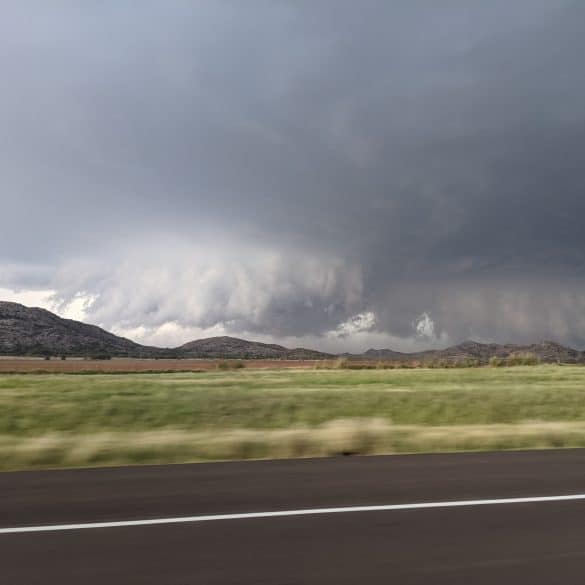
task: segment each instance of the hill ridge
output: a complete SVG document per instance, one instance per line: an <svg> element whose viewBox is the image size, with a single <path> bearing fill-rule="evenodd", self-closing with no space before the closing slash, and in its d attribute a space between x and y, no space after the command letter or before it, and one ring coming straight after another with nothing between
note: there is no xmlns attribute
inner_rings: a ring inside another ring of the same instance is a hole
<svg viewBox="0 0 585 585"><path fill-rule="evenodd" d="M331 358L331 354L303 348L290 349L280 345L258 342L227 336L220 336L194 340L175 348L161 348L142 345L107 331L97 326L61 317L45 309L34 307L27 307L21 304L7 301L0 301L0 355L86 355L90 356L102 354L114 357L177 358L296 359L300 360Z"/></svg>
<svg viewBox="0 0 585 585"><path fill-rule="evenodd" d="M503 344L493 343L484 343L472 340L466 340L457 344L449 346L443 349L434 349L408 353L399 352L389 349L370 349L362 354L351 356L355 359L404 360L441 360L454 361L468 359L476 359L483 363L487 363L491 357L500 357L505 358L514 354L525 353L535 354L542 362L585 363L585 352L566 346L554 341L546 340L530 344L523 344L507 343Z"/></svg>
<svg viewBox="0 0 585 585"><path fill-rule="evenodd" d="M0 355L41 355L92 356L103 354L113 357L164 358L210 358L316 360L337 357L333 354L305 348L288 348L278 344L258 342L225 335L193 340L174 348L161 348L143 345L116 335L97 326L70 319L63 318L45 309L0 300ZM486 364L492 356L507 357L516 353L534 353L544 362L585 363L585 352L564 346L554 341L546 340L531 344L511 344L483 343L469 339L446 348L407 353L385 348L379 349L371 348L360 354L340 354L348 359L398 361L416 360L421 361L441 360L454 361L472 358Z"/></svg>

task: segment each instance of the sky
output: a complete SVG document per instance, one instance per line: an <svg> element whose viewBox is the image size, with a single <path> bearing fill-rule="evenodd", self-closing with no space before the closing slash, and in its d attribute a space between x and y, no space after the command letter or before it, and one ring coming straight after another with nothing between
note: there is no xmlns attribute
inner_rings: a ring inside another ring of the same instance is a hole
<svg viewBox="0 0 585 585"><path fill-rule="evenodd" d="M157 2L144 0L59 1L7 0L0 5L0 298L49 308L62 315L82 319L144 343L170 347L200 337L225 334L334 351L362 351L372 346L409 351L468 340L524 343L550 339L585 349L585 2L570 0L210 0Z"/></svg>

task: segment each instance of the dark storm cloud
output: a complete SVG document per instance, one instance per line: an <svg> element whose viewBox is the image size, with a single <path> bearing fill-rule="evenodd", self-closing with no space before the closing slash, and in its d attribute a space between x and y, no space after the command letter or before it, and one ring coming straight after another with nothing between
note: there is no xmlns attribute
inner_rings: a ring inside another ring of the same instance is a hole
<svg viewBox="0 0 585 585"><path fill-rule="evenodd" d="M479 338L517 341L548 336L585 345L583 266L585 194L585 71L580 62L585 49L585 8L582 3L543 0L358 2L333 1L168 3L132 2L60 3L57 8L28 2L3 5L0 21L0 68L3 72L0 100L0 164L3 220L0 235L0 287L46 287L65 300L81 293L94 299L89 316L111 327L156 327L171 321L187 327L222 327L279 337L323 334L360 313L374 335L413 336L419 315L429 314L441 339Z"/></svg>

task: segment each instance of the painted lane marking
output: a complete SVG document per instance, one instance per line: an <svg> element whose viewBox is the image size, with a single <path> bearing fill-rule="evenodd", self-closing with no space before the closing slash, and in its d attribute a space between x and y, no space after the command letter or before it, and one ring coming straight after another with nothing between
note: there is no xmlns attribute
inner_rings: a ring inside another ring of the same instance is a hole
<svg viewBox="0 0 585 585"><path fill-rule="evenodd" d="M468 500L379 505L356 506L286 510L276 511L221 514L131 520L79 523L13 527L0 528L0 534L34 533L106 528L129 527L232 520L258 519L265 518L318 515L365 512L411 510L442 508L467 507L532 503L540 503L585 500L585 494L572 494L567 495Z"/></svg>

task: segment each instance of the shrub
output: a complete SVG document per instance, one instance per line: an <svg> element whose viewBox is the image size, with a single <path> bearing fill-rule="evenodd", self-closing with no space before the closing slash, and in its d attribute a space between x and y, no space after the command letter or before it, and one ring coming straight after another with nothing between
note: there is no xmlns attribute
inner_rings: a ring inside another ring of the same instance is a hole
<svg viewBox="0 0 585 585"><path fill-rule="evenodd" d="M537 365L540 361L537 355L531 352L526 352L524 353L516 353L509 356L506 363L510 366L523 365L531 366L529 365Z"/></svg>
<svg viewBox="0 0 585 585"><path fill-rule="evenodd" d="M245 367L245 365L242 361L222 360L216 364L216 368L220 370L229 370L240 369Z"/></svg>
<svg viewBox="0 0 585 585"><path fill-rule="evenodd" d="M479 367L481 365L479 360L474 358L466 358L462 360L458 360L455 364L456 367L467 368Z"/></svg>
<svg viewBox="0 0 585 585"><path fill-rule="evenodd" d="M493 356L489 361L489 366L495 367L527 366L532 366L540 364L540 358L535 354L531 352L525 352L523 353L514 353L504 358L504 357Z"/></svg>

